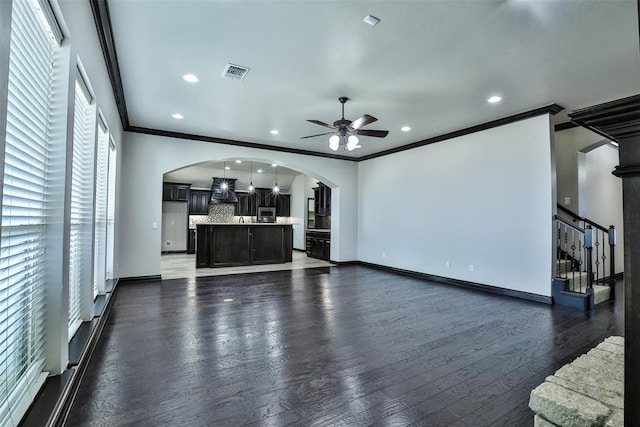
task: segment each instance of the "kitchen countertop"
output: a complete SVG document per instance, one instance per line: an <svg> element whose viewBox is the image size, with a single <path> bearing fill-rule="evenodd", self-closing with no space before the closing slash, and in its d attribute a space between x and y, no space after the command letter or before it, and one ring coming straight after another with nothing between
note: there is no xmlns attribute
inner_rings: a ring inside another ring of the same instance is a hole
<svg viewBox="0 0 640 427"><path fill-rule="evenodd" d="M196 226L291 226L294 224L284 223L243 223L234 222L232 223L206 223L196 224Z"/></svg>
<svg viewBox="0 0 640 427"><path fill-rule="evenodd" d="M306 229L307 232L314 232L325 233L329 233L332 231L329 229Z"/></svg>

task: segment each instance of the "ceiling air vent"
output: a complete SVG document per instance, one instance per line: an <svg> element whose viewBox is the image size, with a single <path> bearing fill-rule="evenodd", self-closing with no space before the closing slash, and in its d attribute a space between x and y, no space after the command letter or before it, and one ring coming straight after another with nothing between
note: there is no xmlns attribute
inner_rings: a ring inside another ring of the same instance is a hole
<svg viewBox="0 0 640 427"><path fill-rule="evenodd" d="M222 74L222 77L229 78L236 80L242 80L246 75L250 69L246 67L228 63L225 68Z"/></svg>

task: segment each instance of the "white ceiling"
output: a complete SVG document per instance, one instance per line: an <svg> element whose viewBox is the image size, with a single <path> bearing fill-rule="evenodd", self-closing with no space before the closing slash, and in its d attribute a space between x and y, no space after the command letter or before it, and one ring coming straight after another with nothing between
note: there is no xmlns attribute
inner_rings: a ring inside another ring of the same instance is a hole
<svg viewBox="0 0 640 427"><path fill-rule="evenodd" d="M361 137L362 148L344 155L360 157L557 102L567 110L556 117L556 122L566 121L566 111L640 93L640 60L637 0L559 0L325 1L303 0L297 1L109 0L111 20L130 124L134 126L328 153L327 136L301 140L301 136L322 133L326 129L305 120L315 119L330 123L340 118L339 95L351 98L345 108L345 117L352 120L366 112L380 119L365 129L387 129L391 133L384 139ZM228 62L251 68L243 82L222 78L221 73ZM200 78L199 84L188 84L180 76L192 72ZM375 28L362 21L370 13L382 20ZM503 96L503 102L489 105L485 100L494 93ZM186 117L182 120L172 120L171 114L178 112ZM409 133L399 131L405 124L413 128ZM270 129L279 129L280 135L270 135Z"/></svg>

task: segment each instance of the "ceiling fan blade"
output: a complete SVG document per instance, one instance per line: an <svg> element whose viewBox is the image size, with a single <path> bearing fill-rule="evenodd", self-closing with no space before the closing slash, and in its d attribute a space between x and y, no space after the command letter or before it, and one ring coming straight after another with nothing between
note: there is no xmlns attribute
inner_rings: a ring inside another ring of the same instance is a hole
<svg viewBox="0 0 640 427"><path fill-rule="evenodd" d="M335 132L327 132L325 133L318 134L307 136L302 137L299 139L303 139L310 138L320 136L332 134Z"/></svg>
<svg viewBox="0 0 640 427"><path fill-rule="evenodd" d="M357 135L374 137L383 138L387 136L389 132L388 130L356 130L355 132Z"/></svg>
<svg viewBox="0 0 640 427"><path fill-rule="evenodd" d="M374 117L367 114L365 114L360 117L356 119L351 123L351 127L354 129L358 129L364 126L374 122L378 120L378 119Z"/></svg>
<svg viewBox="0 0 640 427"><path fill-rule="evenodd" d="M318 120L306 120L309 122L322 126L333 129L335 129L335 127L333 126Z"/></svg>

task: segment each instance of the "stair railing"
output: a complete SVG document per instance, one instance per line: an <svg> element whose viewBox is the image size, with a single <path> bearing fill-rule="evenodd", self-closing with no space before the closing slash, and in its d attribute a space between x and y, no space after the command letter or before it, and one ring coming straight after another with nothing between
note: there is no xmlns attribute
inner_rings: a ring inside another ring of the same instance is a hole
<svg viewBox="0 0 640 427"><path fill-rule="evenodd" d="M610 298L615 300L615 257L616 231L613 225L607 228L577 214L558 204L558 209L569 216L569 220L555 215L557 238L556 244L557 250L557 277L571 279L572 287L567 291L579 292L585 287L591 289L594 283L610 286ZM586 280L583 280L582 272L586 272ZM567 262L570 266L570 271L566 271ZM564 270L560 267L564 264Z"/></svg>

